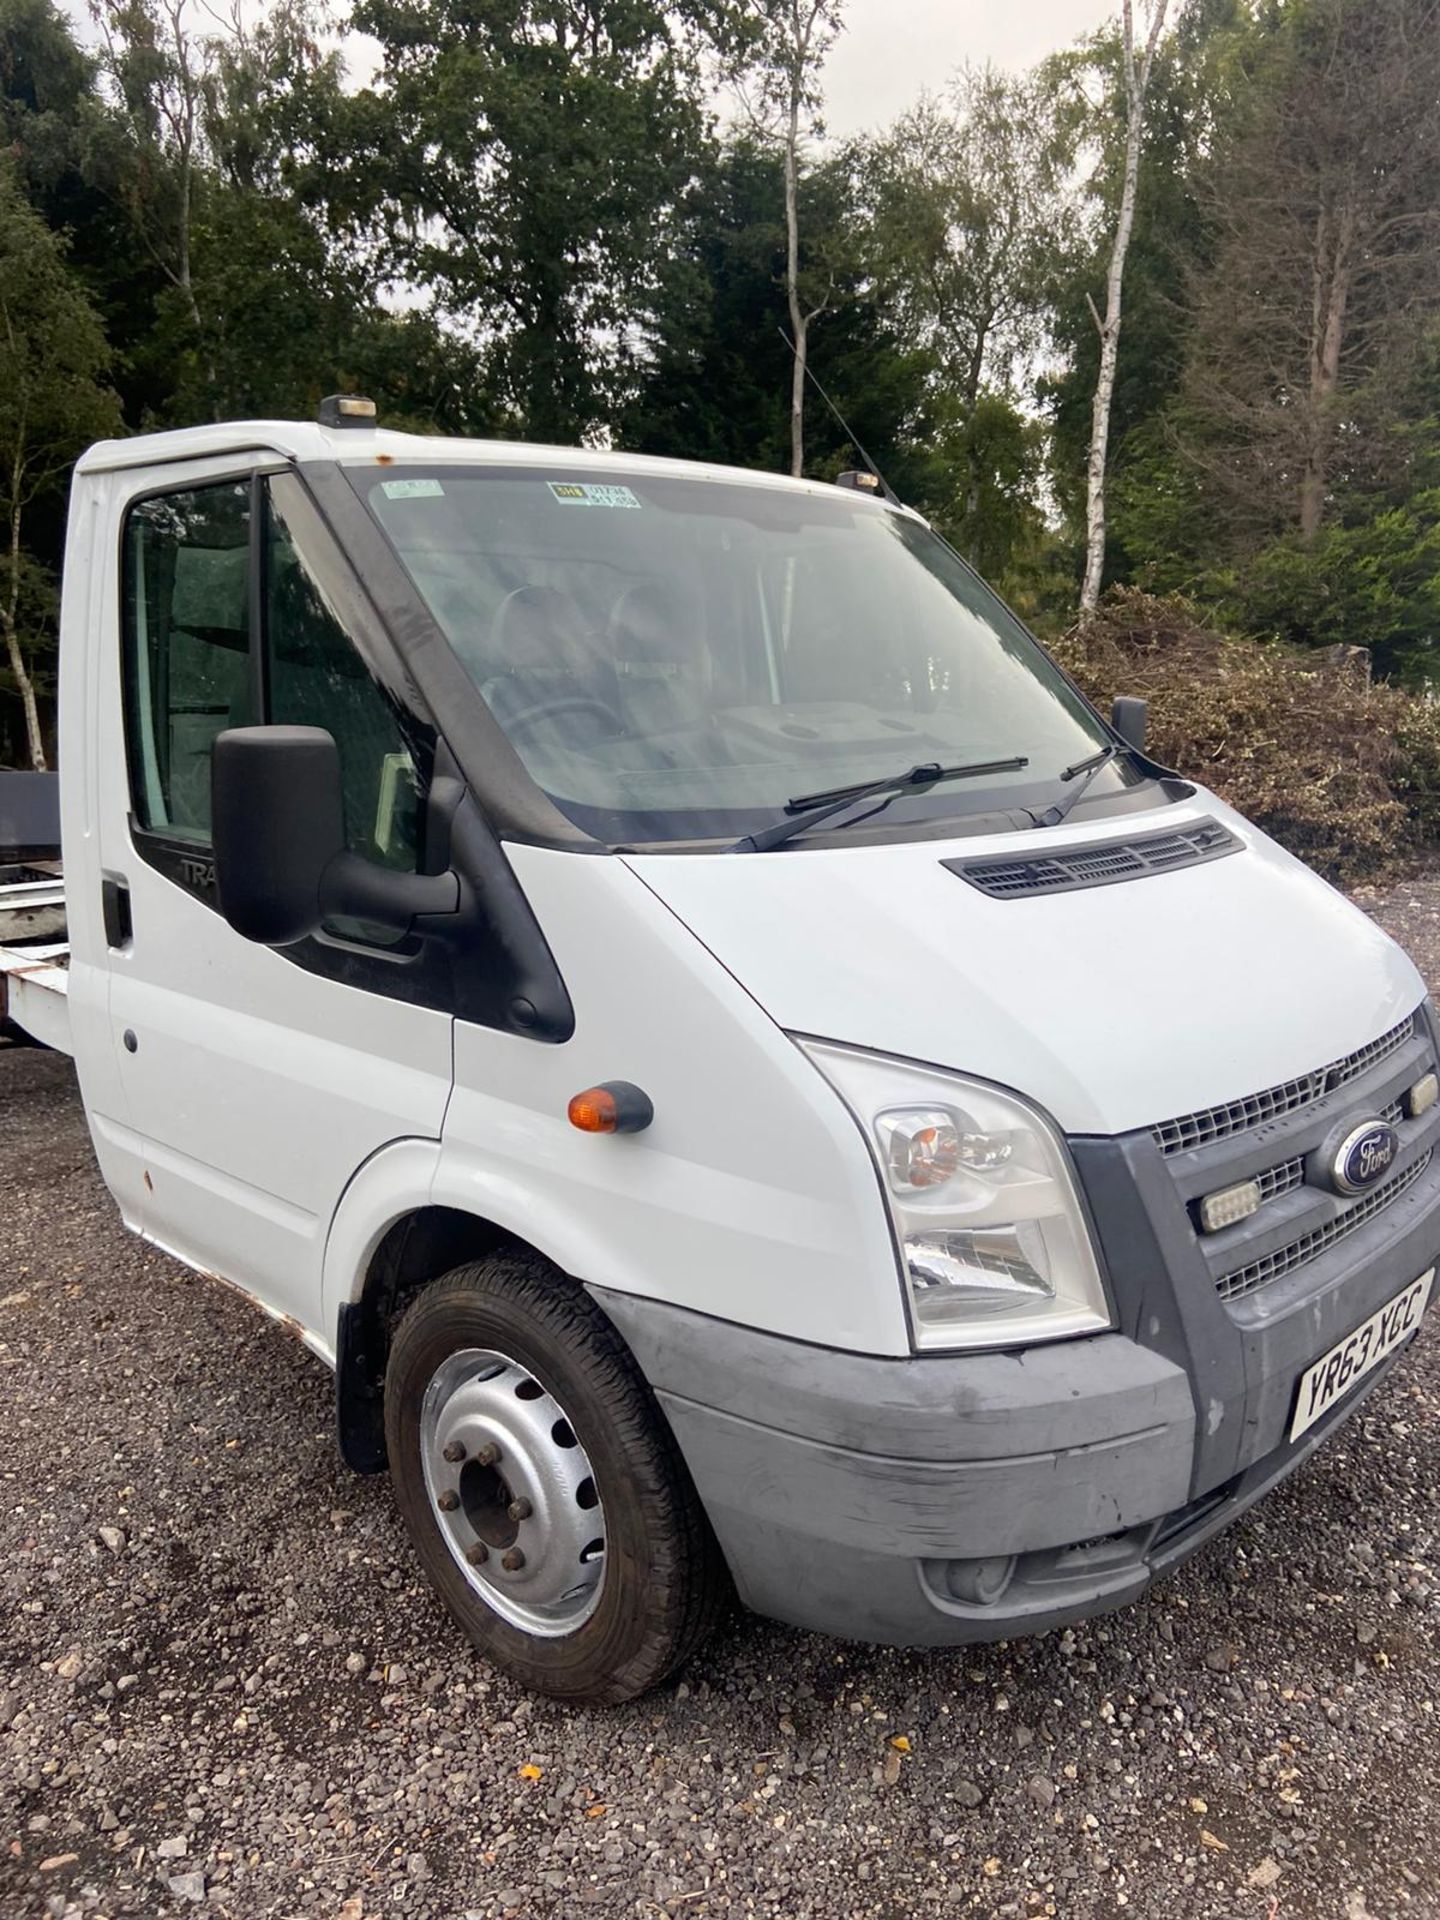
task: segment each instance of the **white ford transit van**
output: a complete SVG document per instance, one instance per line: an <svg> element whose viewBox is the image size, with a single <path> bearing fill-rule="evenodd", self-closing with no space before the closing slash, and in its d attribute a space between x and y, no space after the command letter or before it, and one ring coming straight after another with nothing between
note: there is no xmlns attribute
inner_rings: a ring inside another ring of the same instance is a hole
<svg viewBox="0 0 1440 1920"><path fill-rule="evenodd" d="M532 1686L575 1699L620 1700L658 1682L694 1648L725 1595L799 1626L881 1643L938 1646L1036 1631L1128 1601L1280 1480L1361 1403L1420 1322L1440 1241L1436 1032L1415 968L1372 923L1215 797L1147 759L1133 713L1108 726L981 582L917 516L870 491L607 453L398 436L346 399L313 424L248 422L97 445L76 470L62 608L60 759L70 951L67 1024L100 1167L132 1228L245 1291L335 1367L340 1448L358 1471L388 1469L417 1553L451 1611L485 1654Z"/></svg>

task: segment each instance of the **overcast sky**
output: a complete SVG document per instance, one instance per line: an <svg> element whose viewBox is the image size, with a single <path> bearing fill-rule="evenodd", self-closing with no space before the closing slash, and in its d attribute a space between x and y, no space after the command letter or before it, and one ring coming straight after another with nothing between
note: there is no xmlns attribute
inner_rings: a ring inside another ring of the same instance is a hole
<svg viewBox="0 0 1440 1920"><path fill-rule="evenodd" d="M1024 69L1117 14L1119 0L845 0L845 28L829 59L823 77L827 131L837 138L890 122L927 87L938 88L965 62ZM60 0L84 40L95 37L84 0ZM357 47L349 64L357 81L366 79L371 63Z"/></svg>
<svg viewBox="0 0 1440 1920"><path fill-rule="evenodd" d="M824 76L827 129L838 138L889 122L926 87L937 88L965 62L1022 69L1090 31L1118 13L1117 0L847 0L845 30L830 57Z"/></svg>

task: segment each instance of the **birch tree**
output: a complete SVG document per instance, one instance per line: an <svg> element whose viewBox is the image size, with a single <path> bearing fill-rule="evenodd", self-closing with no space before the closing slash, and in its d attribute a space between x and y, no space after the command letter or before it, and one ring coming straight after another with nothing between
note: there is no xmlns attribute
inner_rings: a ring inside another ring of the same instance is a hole
<svg viewBox="0 0 1440 1920"><path fill-rule="evenodd" d="M973 408L984 386L1012 392L1015 372L1031 361L1041 345L1046 284L1067 216L1058 177L1066 157L1052 123L1051 104L1040 84L989 68L964 70L941 95L926 93L883 136L859 148L862 185L869 203L869 260L904 333L934 349L965 408Z"/></svg>
<svg viewBox="0 0 1440 1920"><path fill-rule="evenodd" d="M1098 604L1105 557L1106 521L1106 477L1111 407L1114 391L1122 317L1124 271L1134 220L1146 102L1156 53L1168 9L1168 0L1141 0L1149 14L1143 47L1137 46L1134 0L1122 0L1122 36L1124 91L1126 109L1124 161L1119 204L1107 278L1104 318L1090 301L1091 312L1100 336L1100 363L1094 396L1087 474L1086 559L1080 606L1082 617L1093 613Z"/></svg>
<svg viewBox="0 0 1440 1920"><path fill-rule="evenodd" d="M817 292L804 281L799 215L800 188L808 141L820 132L820 70L841 28L842 0L757 0L753 35L738 86L743 104L756 133L779 144L783 166L786 234L785 283L793 353L790 383L790 472L800 476L804 465L804 410L810 326L827 308L834 290L828 279Z"/></svg>
<svg viewBox="0 0 1440 1920"><path fill-rule="evenodd" d="M204 139L205 105L215 63L216 36L196 34L187 17L188 0L91 0L90 13L100 38L99 63L114 104L129 132L131 168L122 189L136 230L159 269L174 288L197 334L202 323L194 282L194 234L197 191L207 158Z"/></svg>
<svg viewBox="0 0 1440 1920"><path fill-rule="evenodd" d="M103 379L108 357L98 317L65 264L63 243L28 205L5 170L0 167L0 631L9 678L21 702L29 762L36 771L47 766L34 659L49 639L55 583L25 547L27 513L48 492L53 492L86 442L117 429L118 407Z"/></svg>

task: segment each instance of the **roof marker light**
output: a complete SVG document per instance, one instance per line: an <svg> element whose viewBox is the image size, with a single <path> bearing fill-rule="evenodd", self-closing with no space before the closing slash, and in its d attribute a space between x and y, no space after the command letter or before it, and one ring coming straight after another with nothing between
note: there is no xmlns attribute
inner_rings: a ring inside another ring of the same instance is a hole
<svg viewBox="0 0 1440 1920"><path fill-rule="evenodd" d="M318 410L318 423L328 428L373 428L376 423L376 403L370 398L352 394L334 394L323 399Z"/></svg>

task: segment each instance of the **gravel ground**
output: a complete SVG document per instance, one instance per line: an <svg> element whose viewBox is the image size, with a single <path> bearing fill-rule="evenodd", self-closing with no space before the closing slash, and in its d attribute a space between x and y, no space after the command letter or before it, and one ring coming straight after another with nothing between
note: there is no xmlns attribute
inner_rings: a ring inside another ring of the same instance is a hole
<svg viewBox="0 0 1440 1920"><path fill-rule="evenodd" d="M329 1374L293 1340L215 1284L200 1281L123 1233L96 1175L69 1063L32 1049L0 1052L0 1917L228 1915L569 1920L575 1915L894 1920L922 1913L1344 1920L1440 1914L1440 1870L1425 1812L1440 1786L1435 1535L1440 1475L1440 1329L1435 1324L1354 1422L1281 1490L1141 1604L1092 1627L1007 1646L921 1656L842 1646L743 1617L732 1621L675 1685L622 1711L569 1711L522 1694L469 1653L419 1582L384 1482L347 1476L333 1451ZM1440 988L1440 878L1363 897Z"/></svg>

